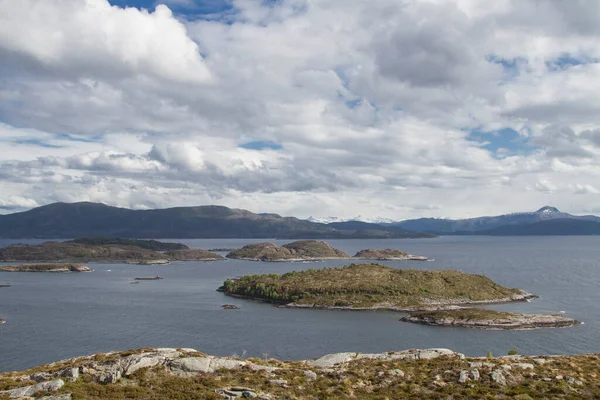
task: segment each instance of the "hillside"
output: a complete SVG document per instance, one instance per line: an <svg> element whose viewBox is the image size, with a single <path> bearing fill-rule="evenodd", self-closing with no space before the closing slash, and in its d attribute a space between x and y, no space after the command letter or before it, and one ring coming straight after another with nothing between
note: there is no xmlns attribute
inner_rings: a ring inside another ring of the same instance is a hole
<svg viewBox="0 0 600 400"><path fill-rule="evenodd" d="M566 356L522 356L474 358L444 348L416 349L369 354L353 352L329 354L313 360L294 361L281 361L274 359L219 357L207 355L196 350L184 348L145 348L121 352L103 353L60 361L23 371L0 374L0 397L47 399L59 400L74 399L130 400L137 399L200 399L211 400L245 398L269 400L361 399L365 400L394 399L598 399L600 395L600 385L597 377L600 373L600 358L597 354Z"/></svg>
<svg viewBox="0 0 600 400"><path fill-rule="evenodd" d="M329 238L357 238L430 237L430 235L400 231L392 232L376 229L363 232L359 230L339 230L328 226L291 217L282 217L276 214L256 214L249 211L218 206L180 207L154 210L133 210L108 206L103 204L83 202L81 203L56 203L32 209L28 211L0 216L0 238L71 238L75 237L134 238Z"/></svg>
<svg viewBox="0 0 600 400"><path fill-rule="evenodd" d="M284 274L252 275L226 281L221 289L225 294L264 300L283 304L292 307L367 309L414 310L441 306L503 302L524 300L534 296L519 289L506 288L481 275L474 275L456 271L399 270L376 264L353 264L347 267L293 272Z"/></svg>

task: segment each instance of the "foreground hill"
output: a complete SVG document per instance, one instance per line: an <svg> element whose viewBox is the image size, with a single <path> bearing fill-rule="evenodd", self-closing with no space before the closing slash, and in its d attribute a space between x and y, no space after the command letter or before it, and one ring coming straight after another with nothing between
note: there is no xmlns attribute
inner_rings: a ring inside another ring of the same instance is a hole
<svg viewBox="0 0 600 400"><path fill-rule="evenodd" d="M305 308L386 309L399 311L425 309L455 305L520 301L536 296L518 289L506 288L481 275L474 275L456 271L400 270L376 264L353 264L347 267L293 272L283 274L253 275L225 281L221 289L225 294L274 302L290 307Z"/></svg>
<svg viewBox="0 0 600 400"><path fill-rule="evenodd" d="M0 397L48 399L47 395L54 395L53 400L84 399L118 400L127 399L202 399L211 400L245 398L255 398L264 400L365 399L521 399L600 399L600 355L593 355L529 357L525 356L470 358L447 349L415 349L374 354L364 354L354 352L331 354L312 360L284 362L273 359L265 360L256 358L244 359L208 356L193 349L146 348L118 353L108 353L76 358L42 366L30 370L0 375Z"/></svg>
<svg viewBox="0 0 600 400"><path fill-rule="evenodd" d="M278 237L293 238L381 238L432 237L427 235L400 230L386 231L373 226L371 230L343 230L312 222L290 217L282 217L276 214L256 214L249 211L218 206L180 207L154 210L133 210L108 206L103 204L84 202L80 203L57 203L14 214L0 215L0 238L61 238L84 237L124 237L147 238L274 238Z"/></svg>
<svg viewBox="0 0 600 400"><path fill-rule="evenodd" d="M494 235L524 235L557 234L568 235L591 234L600 234L600 217L590 215L578 216L561 212L554 207L546 206L534 212L517 213L495 216L461 219L424 218L398 222L391 225L402 229L441 234L471 234ZM554 220L561 220L561 223L555 223ZM561 230L559 226L567 228Z"/></svg>

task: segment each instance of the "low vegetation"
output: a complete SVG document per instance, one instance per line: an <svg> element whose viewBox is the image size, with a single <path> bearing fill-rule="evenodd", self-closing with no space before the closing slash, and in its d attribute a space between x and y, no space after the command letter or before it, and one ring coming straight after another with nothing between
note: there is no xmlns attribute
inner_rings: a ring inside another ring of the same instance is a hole
<svg viewBox="0 0 600 400"><path fill-rule="evenodd" d="M0 375L0 391L35 384L29 377L35 373L58 373L65 368L79 368L80 372L78 378L62 378L67 383L52 395L71 394L73 400L86 399L119 400L126 399L223 399L216 391L223 388L240 386L250 389L258 398L275 400L378 399L501 399L600 399L600 355L587 355L553 357L485 358L460 358L453 356L443 356L433 359L411 359L384 361L373 359L362 359L324 368L312 366L303 362L283 362L275 360L245 359L247 365L237 368L195 373L183 376L172 373L169 368L161 365L143 368L112 383L104 384L97 381L88 367L92 361L98 365L115 363L125 355L111 354L72 360L40 367L31 370ZM258 371L253 366L269 367Z"/></svg>
<svg viewBox="0 0 600 400"><path fill-rule="evenodd" d="M506 288L481 275L474 275L452 270L442 271L410 270L393 269L379 264L353 264L345 267L292 272L284 274L252 275L225 281L222 289L226 294L235 295L281 303L293 303L300 306L362 308L416 309L425 308L435 305L444 305L518 300L528 295L521 290Z"/></svg>
<svg viewBox="0 0 600 400"><path fill-rule="evenodd" d="M176 250L165 252L164 255L168 257L169 260L192 261L201 261L218 260L222 260L225 258L220 255L210 251L199 249L185 249L181 250Z"/></svg>

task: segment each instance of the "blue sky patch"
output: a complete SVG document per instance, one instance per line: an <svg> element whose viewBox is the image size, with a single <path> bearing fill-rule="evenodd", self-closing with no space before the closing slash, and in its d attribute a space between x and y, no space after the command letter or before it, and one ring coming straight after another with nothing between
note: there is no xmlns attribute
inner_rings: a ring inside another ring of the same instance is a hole
<svg viewBox="0 0 600 400"><path fill-rule="evenodd" d="M263 141L257 140L259 141L251 141L240 145L238 146L245 149L256 150L280 150L284 147L283 146L277 143L270 141Z"/></svg>
<svg viewBox="0 0 600 400"><path fill-rule="evenodd" d="M566 53L553 60L546 62L546 65L550 71L559 71L567 69L574 66L592 63L598 63L600 60L592 58L586 56L580 57L575 57L568 53Z"/></svg>
<svg viewBox="0 0 600 400"><path fill-rule="evenodd" d="M491 63L498 64L503 67L504 74L510 77L515 77L519 76L520 72L520 66L526 63L526 60L522 58L518 58L508 59L504 58L491 54L486 57L486 60Z"/></svg>
<svg viewBox="0 0 600 400"><path fill-rule="evenodd" d="M528 138L521 136L516 130L509 128L505 128L497 131L483 131L479 129L470 130L467 139L468 140L480 143L481 147L491 152L495 157L500 158L513 155L522 154L529 154L536 149L535 147L529 144Z"/></svg>
<svg viewBox="0 0 600 400"><path fill-rule="evenodd" d="M233 9L232 0L191 0L188 2L183 1L175 2L177 1L145 0L109 0L109 4L121 7L134 7L140 9L146 9L152 12L157 4L166 4L176 14L184 16L189 19L202 18L206 16L230 12Z"/></svg>
<svg viewBox="0 0 600 400"><path fill-rule="evenodd" d="M61 146L48 143L43 141L39 139L29 138L31 139L21 139L13 140L12 142L16 144L23 145L30 145L48 148L63 148L66 146Z"/></svg>

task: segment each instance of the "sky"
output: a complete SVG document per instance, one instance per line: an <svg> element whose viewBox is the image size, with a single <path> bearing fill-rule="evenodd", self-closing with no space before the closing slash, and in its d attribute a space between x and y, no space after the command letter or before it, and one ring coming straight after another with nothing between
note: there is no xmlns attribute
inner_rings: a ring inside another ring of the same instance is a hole
<svg viewBox="0 0 600 400"><path fill-rule="evenodd" d="M137 209L213 204L300 217L384 217L398 220L419 217L468 217L535 210L547 204L575 214L600 214L600 2L593 0L373 0L18 0L0 0L0 213L12 213L55 202L90 201Z"/></svg>

